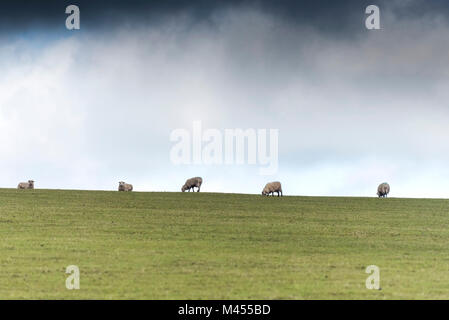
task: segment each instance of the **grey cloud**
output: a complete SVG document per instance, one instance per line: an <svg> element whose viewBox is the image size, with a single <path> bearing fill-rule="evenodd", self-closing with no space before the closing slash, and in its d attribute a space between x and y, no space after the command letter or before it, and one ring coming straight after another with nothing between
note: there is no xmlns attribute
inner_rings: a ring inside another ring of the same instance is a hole
<svg viewBox="0 0 449 320"><path fill-rule="evenodd" d="M388 179L395 195L416 196L414 180L426 186L426 196L449 196L445 191L449 175L443 164L449 158L447 121L449 116L446 106L447 95L447 22L430 13L416 20L414 11L409 8L399 14L400 6L382 12L383 30L369 32L363 29L363 20L351 21L357 35L344 38L322 31L323 20L301 24L285 18L267 3L241 10L231 6L213 12L207 24L195 23L193 16L179 12L176 19L167 19L156 25L120 26L109 32L89 32L48 39L38 47L35 41L16 40L2 43L3 73L0 77L0 137L8 136L1 154L2 172L10 185L23 175L31 176L47 187L100 188L111 189L121 179L129 181L142 190L177 190L186 176L202 175L205 179L204 191L225 191L259 193L266 179L281 179L288 194L339 195L373 195L376 184ZM260 177L254 167L173 166L169 161L170 131L177 128L190 129L193 120L202 120L205 128L276 128L280 130L280 171L275 177ZM237 188L229 191L226 182L230 177L240 182ZM25 126L37 134L23 136L15 129ZM25 160L29 151L36 160L31 163ZM421 2L411 1L409 6L417 6ZM66 178L62 186L59 176Z"/></svg>

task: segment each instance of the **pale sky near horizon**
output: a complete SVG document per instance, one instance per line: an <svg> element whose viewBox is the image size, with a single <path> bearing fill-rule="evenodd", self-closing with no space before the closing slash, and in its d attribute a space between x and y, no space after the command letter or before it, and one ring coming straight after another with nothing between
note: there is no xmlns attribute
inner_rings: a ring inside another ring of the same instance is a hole
<svg viewBox="0 0 449 320"><path fill-rule="evenodd" d="M203 176L203 192L235 192L259 194L267 181L282 181L285 195L375 196L377 185L385 180L391 184L391 197L426 197L449 198L449 111L448 107L449 63L449 3L413 1L378 1L381 14L381 30L366 30L364 22L366 2L342 1L340 6L323 2L321 7L309 1L271 3L266 1L232 1L226 6L205 2L173 1L172 6L154 5L143 11L143 1L111 1L109 10L80 1L81 31L65 31L65 6L50 0L40 11L16 9L13 2L0 16L0 188L16 187L18 182L34 178L36 188L117 190L119 180L132 183L136 191L179 191L186 178ZM174 129L192 130L193 121L201 121L203 129L277 129L279 133L279 160L277 174L260 176L258 165L174 165L170 160L170 151L175 143L169 140Z"/></svg>

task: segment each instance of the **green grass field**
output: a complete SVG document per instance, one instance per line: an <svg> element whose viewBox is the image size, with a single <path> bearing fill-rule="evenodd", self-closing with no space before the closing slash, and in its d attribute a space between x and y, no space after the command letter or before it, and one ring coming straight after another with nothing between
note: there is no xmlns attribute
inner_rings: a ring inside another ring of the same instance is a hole
<svg viewBox="0 0 449 320"><path fill-rule="evenodd" d="M277 299L449 299L449 200L377 198L313 197L263 197L259 195L197 193L127 193L91 191L28 190L0 189L0 299L9 299ZM77 265L80 269L81 290L67 290L65 286L67 265ZM381 290L367 290L365 268L371 264L379 266Z"/></svg>

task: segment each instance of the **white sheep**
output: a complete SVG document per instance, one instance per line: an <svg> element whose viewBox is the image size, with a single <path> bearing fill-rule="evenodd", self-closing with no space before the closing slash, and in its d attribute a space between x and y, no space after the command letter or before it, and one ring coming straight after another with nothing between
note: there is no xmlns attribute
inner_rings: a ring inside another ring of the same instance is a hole
<svg viewBox="0 0 449 320"><path fill-rule="evenodd" d="M34 189L34 180L28 180L28 182L20 182L17 187L19 189Z"/></svg>
<svg viewBox="0 0 449 320"><path fill-rule="evenodd" d="M123 191L127 192L128 191L132 191L133 189L133 188L132 184L128 184L122 181L120 181L119 184L118 191Z"/></svg>
<svg viewBox="0 0 449 320"><path fill-rule="evenodd" d="M267 183L262 192L262 195L264 195L268 196L271 192L272 196L274 196L274 192L276 192L279 198L279 193L282 197L283 196L282 191L281 183L277 181L276 181L274 182Z"/></svg>
<svg viewBox="0 0 449 320"><path fill-rule="evenodd" d="M187 180L183 186L182 185L181 191L184 192L187 190L190 192L190 189L193 189L193 193L195 191L194 188L196 187L198 188L197 192L200 192L200 188L202 184L203 180L201 177L195 177Z"/></svg>
<svg viewBox="0 0 449 320"><path fill-rule="evenodd" d="M377 193L378 197L387 197L387 196L390 191L390 187L388 183L384 182L379 185L377 191L378 189Z"/></svg>

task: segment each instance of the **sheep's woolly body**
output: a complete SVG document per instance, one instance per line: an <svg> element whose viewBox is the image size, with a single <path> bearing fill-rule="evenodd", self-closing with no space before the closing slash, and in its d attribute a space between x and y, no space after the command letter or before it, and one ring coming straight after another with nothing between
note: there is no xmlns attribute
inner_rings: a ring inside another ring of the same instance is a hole
<svg viewBox="0 0 449 320"><path fill-rule="evenodd" d="M32 180L27 181L29 182L22 182L18 184L17 188L20 189L34 189L34 181Z"/></svg>
<svg viewBox="0 0 449 320"><path fill-rule="evenodd" d="M128 184L124 182L120 181L122 182L119 182L118 192L119 191L132 191L133 189L133 188L132 184Z"/></svg>
<svg viewBox="0 0 449 320"><path fill-rule="evenodd" d="M274 193L275 191L278 195L279 197L279 193L282 197L282 190L281 183L277 181L273 182L267 183L262 192L262 195L267 195L267 196L271 193L274 197Z"/></svg>
<svg viewBox="0 0 449 320"><path fill-rule="evenodd" d="M387 197L387 196L390 191L390 187L388 183L385 182L381 184L378 187L377 195L380 197Z"/></svg>
<svg viewBox="0 0 449 320"><path fill-rule="evenodd" d="M200 177L195 177L193 178L188 179L182 187L182 192L183 192L187 190L193 189L195 192L194 187L196 187L198 188L197 192L199 192L203 181L204 180Z"/></svg>

